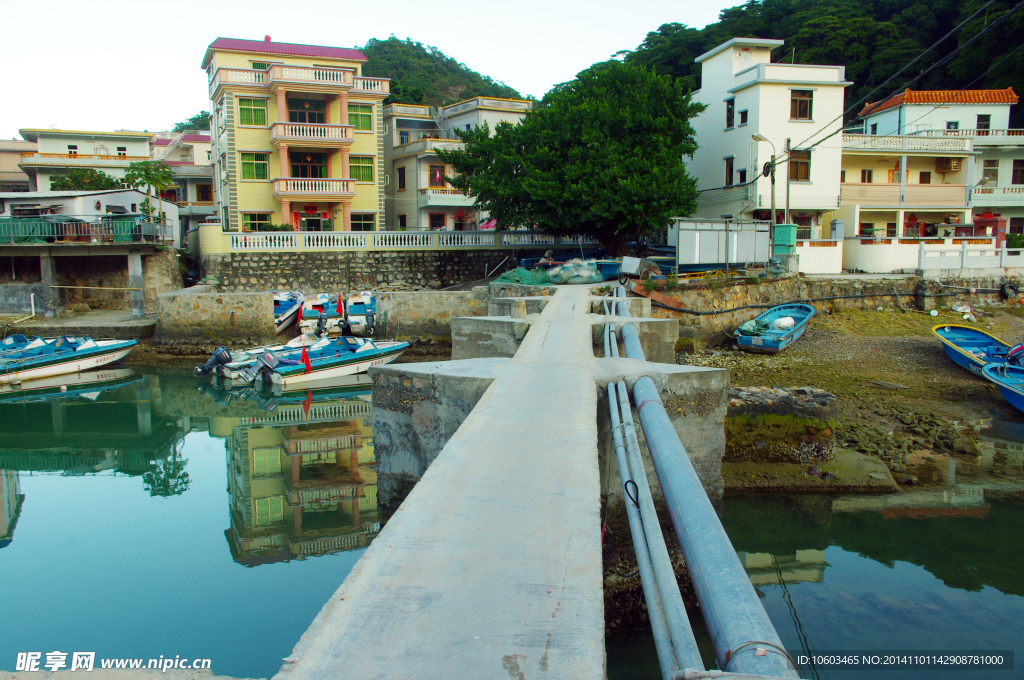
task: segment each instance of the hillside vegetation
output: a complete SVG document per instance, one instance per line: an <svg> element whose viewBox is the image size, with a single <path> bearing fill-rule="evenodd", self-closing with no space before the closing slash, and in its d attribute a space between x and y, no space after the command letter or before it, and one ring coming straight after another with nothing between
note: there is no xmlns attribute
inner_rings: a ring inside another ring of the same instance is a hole
<svg viewBox="0 0 1024 680"><path fill-rule="evenodd" d="M391 77L391 94L386 103L428 104L438 106L477 96L484 96L508 98L522 98L517 91L501 82L481 75L435 48L409 39L402 40L392 36L385 40L371 39L362 50L369 60L363 67L363 74L372 77Z"/></svg>

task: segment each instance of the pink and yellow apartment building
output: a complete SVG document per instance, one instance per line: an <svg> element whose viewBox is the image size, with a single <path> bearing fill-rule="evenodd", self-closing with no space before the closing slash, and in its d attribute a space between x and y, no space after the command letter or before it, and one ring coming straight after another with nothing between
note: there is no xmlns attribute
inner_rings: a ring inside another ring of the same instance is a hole
<svg viewBox="0 0 1024 680"><path fill-rule="evenodd" d="M212 118L212 161L214 165L214 198L223 231L264 231L268 225L288 225L295 231L374 231L381 226L384 213L383 120L382 103L389 93L389 79L362 77L362 66L368 59L357 49L271 42L269 35L263 41L218 38L207 49L202 64L208 75Z"/></svg>

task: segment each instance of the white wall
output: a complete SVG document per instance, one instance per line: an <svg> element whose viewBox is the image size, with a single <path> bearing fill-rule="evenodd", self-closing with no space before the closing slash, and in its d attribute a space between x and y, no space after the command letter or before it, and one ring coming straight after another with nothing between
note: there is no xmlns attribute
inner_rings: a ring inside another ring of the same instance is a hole
<svg viewBox="0 0 1024 680"><path fill-rule="evenodd" d="M117 147L125 147L128 156L150 157L149 138L145 136L135 137L126 137L97 135L93 136L38 133L38 153L47 153L68 154L68 145L77 145L79 154L87 155L92 154L117 155Z"/></svg>
<svg viewBox="0 0 1024 680"><path fill-rule="evenodd" d="M870 126L874 123L878 124L877 135L897 134L897 124L904 134L925 130L945 130L948 122L958 122L959 129L970 130L977 128L977 115L982 114L990 115L990 129L1008 129L1009 125L1011 105L1007 104L951 104L940 106L931 105L909 104L869 115L865 120L865 133L870 133Z"/></svg>

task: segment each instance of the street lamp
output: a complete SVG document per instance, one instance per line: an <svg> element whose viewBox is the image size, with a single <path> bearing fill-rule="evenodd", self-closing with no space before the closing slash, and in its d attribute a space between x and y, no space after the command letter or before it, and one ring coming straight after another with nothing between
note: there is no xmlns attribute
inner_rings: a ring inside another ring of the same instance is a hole
<svg viewBox="0 0 1024 680"><path fill-rule="evenodd" d="M771 192L771 224L776 224L775 195L775 167L776 151L773 143L767 138L760 134L752 134L751 139L757 142L765 142L770 144L772 148L772 154L770 164ZM762 172L766 177L768 173Z"/></svg>

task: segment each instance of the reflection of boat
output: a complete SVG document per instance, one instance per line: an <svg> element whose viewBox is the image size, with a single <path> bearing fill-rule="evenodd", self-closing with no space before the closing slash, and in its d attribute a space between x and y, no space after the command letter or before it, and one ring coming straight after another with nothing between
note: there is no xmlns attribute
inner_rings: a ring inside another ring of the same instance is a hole
<svg viewBox="0 0 1024 680"><path fill-rule="evenodd" d="M282 406L291 406L335 399L369 399L372 387L372 381L367 374L363 373L329 379L313 380L291 385L284 389L281 385L232 385L230 381L214 378L210 381L198 380L197 385L200 392L207 394L217 403L226 406L235 401L251 401L266 411L273 411Z"/></svg>
<svg viewBox="0 0 1024 680"><path fill-rule="evenodd" d="M305 300L305 296L301 293L297 292L283 292L273 291L274 309L274 315L277 334L280 333L296 320Z"/></svg>
<svg viewBox="0 0 1024 680"><path fill-rule="evenodd" d="M1004 399L1020 411L1024 411L1024 367L1016 366L1005 364L989 364L984 366L983 374L986 378L995 383Z"/></svg>
<svg viewBox="0 0 1024 680"><path fill-rule="evenodd" d="M0 402L7 403L42 401L53 399L71 399L80 397L93 400L103 391L133 383L142 378L129 368L110 368L86 372L66 374L33 380L23 384L8 384L0 385Z"/></svg>
<svg viewBox="0 0 1024 680"><path fill-rule="evenodd" d="M989 363L1005 363L1009 344L982 330L962 325L947 324L934 326L931 331L941 341L946 355L957 364L977 375L981 376L985 365Z"/></svg>
<svg viewBox="0 0 1024 680"><path fill-rule="evenodd" d="M53 339L34 338L17 349L5 350L0 357L0 384L44 378L52 376L91 370L121 360L139 343L135 340L94 340L88 337L61 336ZM13 346L25 340L25 336L12 336L4 340L4 346L10 339Z"/></svg>
<svg viewBox="0 0 1024 680"><path fill-rule="evenodd" d="M774 354L782 351L801 337L809 320L813 317L815 311L812 306L804 304L784 304L772 308L758 316L753 320L742 325L734 334L737 340L737 346L742 350L750 352Z"/></svg>

